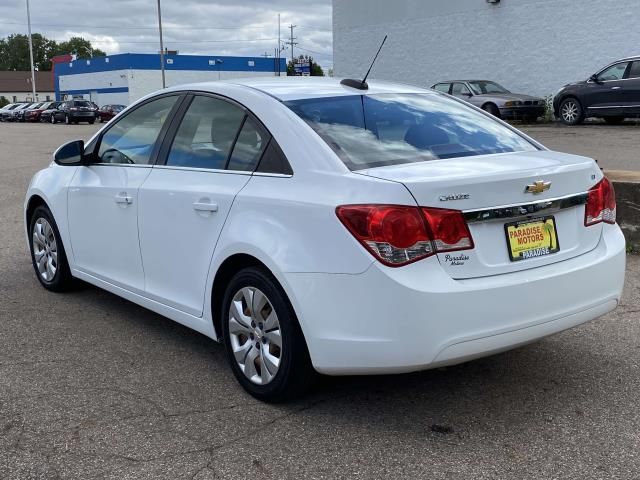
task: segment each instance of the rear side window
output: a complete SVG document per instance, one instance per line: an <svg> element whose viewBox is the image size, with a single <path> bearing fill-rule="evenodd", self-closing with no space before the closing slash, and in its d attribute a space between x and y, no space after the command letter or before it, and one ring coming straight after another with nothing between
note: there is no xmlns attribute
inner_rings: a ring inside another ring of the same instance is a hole
<svg viewBox="0 0 640 480"><path fill-rule="evenodd" d="M261 159L256 171L262 173L293 175L292 169L289 163L281 149L275 140L271 139Z"/></svg>
<svg viewBox="0 0 640 480"><path fill-rule="evenodd" d="M233 145L237 137L245 116L244 110L237 106L221 99L204 96L196 96L193 100L182 120L175 137L168 155L166 165L184 167L214 169L225 169Z"/></svg>
<svg viewBox="0 0 640 480"><path fill-rule="evenodd" d="M229 170L244 171L254 171L267 144L268 140L266 132L251 118L247 117L237 138L227 167Z"/></svg>
<svg viewBox="0 0 640 480"><path fill-rule="evenodd" d="M449 92L450 84L448 83L442 83L434 86L434 88L435 90L440 92L447 93Z"/></svg>
<svg viewBox="0 0 640 480"><path fill-rule="evenodd" d="M450 158L522 151L536 151L537 147L517 133L486 115L458 101L435 94L378 94L315 98L290 101L285 104L311 126L351 170L357 170L382 166Z"/></svg>
<svg viewBox="0 0 640 480"><path fill-rule="evenodd" d="M629 73L628 78L640 78L640 61L634 61L631 66L630 69Z"/></svg>

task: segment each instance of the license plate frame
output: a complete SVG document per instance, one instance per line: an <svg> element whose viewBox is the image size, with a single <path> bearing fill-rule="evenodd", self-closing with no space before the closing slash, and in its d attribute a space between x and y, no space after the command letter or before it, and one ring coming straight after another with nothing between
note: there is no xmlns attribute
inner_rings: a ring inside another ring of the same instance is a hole
<svg viewBox="0 0 640 480"><path fill-rule="evenodd" d="M558 237L557 226L554 216L543 216L504 224L504 228L507 245L507 251L512 262L520 261L543 257L554 254L560 251L560 246ZM520 235L510 232L518 232L522 227L530 226L531 230ZM524 245L518 245L518 238L524 238L527 243ZM545 227L545 225L549 225L551 229ZM540 235L542 235L542 239L538 240Z"/></svg>

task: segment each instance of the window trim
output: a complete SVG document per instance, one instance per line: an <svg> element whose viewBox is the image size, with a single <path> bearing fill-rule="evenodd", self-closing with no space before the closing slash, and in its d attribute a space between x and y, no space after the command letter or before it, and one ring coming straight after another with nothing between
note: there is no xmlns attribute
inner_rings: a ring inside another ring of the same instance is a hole
<svg viewBox="0 0 640 480"><path fill-rule="evenodd" d="M158 154L155 162L153 166L158 168L184 170L203 172L234 174L265 176L290 177L294 174L266 173L262 173L256 171L271 141L278 143L273 135L267 127L249 108L232 98L219 94L211 92L195 90L185 92L185 98L180 107L175 113L170 125L158 150ZM203 96L221 100L234 105L241 109L245 114L236 134L225 163L225 167L228 167L232 155L238 138L248 117L264 132L267 145L263 151L254 169L250 171L243 170L217 169L206 169L195 167L184 167L167 165L168 155L183 119L196 96ZM285 154L285 158L292 171L291 165Z"/></svg>
<svg viewBox="0 0 640 480"><path fill-rule="evenodd" d="M162 144L169 128L169 125L173 123L175 116L185 100L186 93L178 90L177 92L165 92L147 99L135 105L135 107L128 111L118 119L118 121L108 125L90 146L93 150L90 154L91 160L87 165L107 165L123 167L152 167L155 163ZM169 121L166 121L159 132L150 155L148 163L143 164L110 164L97 161L97 152L99 152L104 135L124 119L137 110L151 102L170 96L176 96L177 98L168 115ZM87 152L87 147L84 151Z"/></svg>

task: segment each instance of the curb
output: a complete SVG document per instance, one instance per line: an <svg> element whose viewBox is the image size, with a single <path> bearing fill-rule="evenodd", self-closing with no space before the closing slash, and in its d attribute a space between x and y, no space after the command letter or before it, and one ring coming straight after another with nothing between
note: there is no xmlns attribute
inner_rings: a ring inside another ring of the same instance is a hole
<svg viewBox="0 0 640 480"><path fill-rule="evenodd" d="M625 236L628 245L632 251L636 252L640 251L640 171L605 170L604 173L613 183L616 194L617 210L617 222L621 228Z"/></svg>

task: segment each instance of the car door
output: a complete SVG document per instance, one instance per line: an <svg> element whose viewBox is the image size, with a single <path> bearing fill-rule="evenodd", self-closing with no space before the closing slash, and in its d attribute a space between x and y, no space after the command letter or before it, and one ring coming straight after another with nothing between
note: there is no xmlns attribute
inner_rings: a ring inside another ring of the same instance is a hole
<svg viewBox="0 0 640 480"><path fill-rule="evenodd" d="M165 139L160 160L162 165L156 165L140 189L140 242L145 273L145 290L148 297L195 316L202 316L206 282L213 251L235 197L247 183L268 141L268 134L255 118L239 105L218 97L198 94L194 96L183 117L171 128L176 131L174 137Z"/></svg>
<svg viewBox="0 0 640 480"><path fill-rule="evenodd" d="M606 68L597 74L595 78L589 80L583 96L584 106L589 109L595 114L611 114L619 111L625 100L623 91L623 87L625 82L624 78L630 62L624 62L619 62Z"/></svg>
<svg viewBox="0 0 640 480"><path fill-rule="evenodd" d="M472 96L472 92L466 84L462 82L456 82L452 84L451 93L454 96L468 102L473 103Z"/></svg>
<svg viewBox="0 0 640 480"><path fill-rule="evenodd" d="M178 93L154 98L142 104L104 131L93 148L92 161L89 165L80 167L71 182L68 192L68 221L75 267L81 271L132 291L142 293L144 289L144 277L138 237L138 189L149 174L169 119L180 98Z"/></svg>

